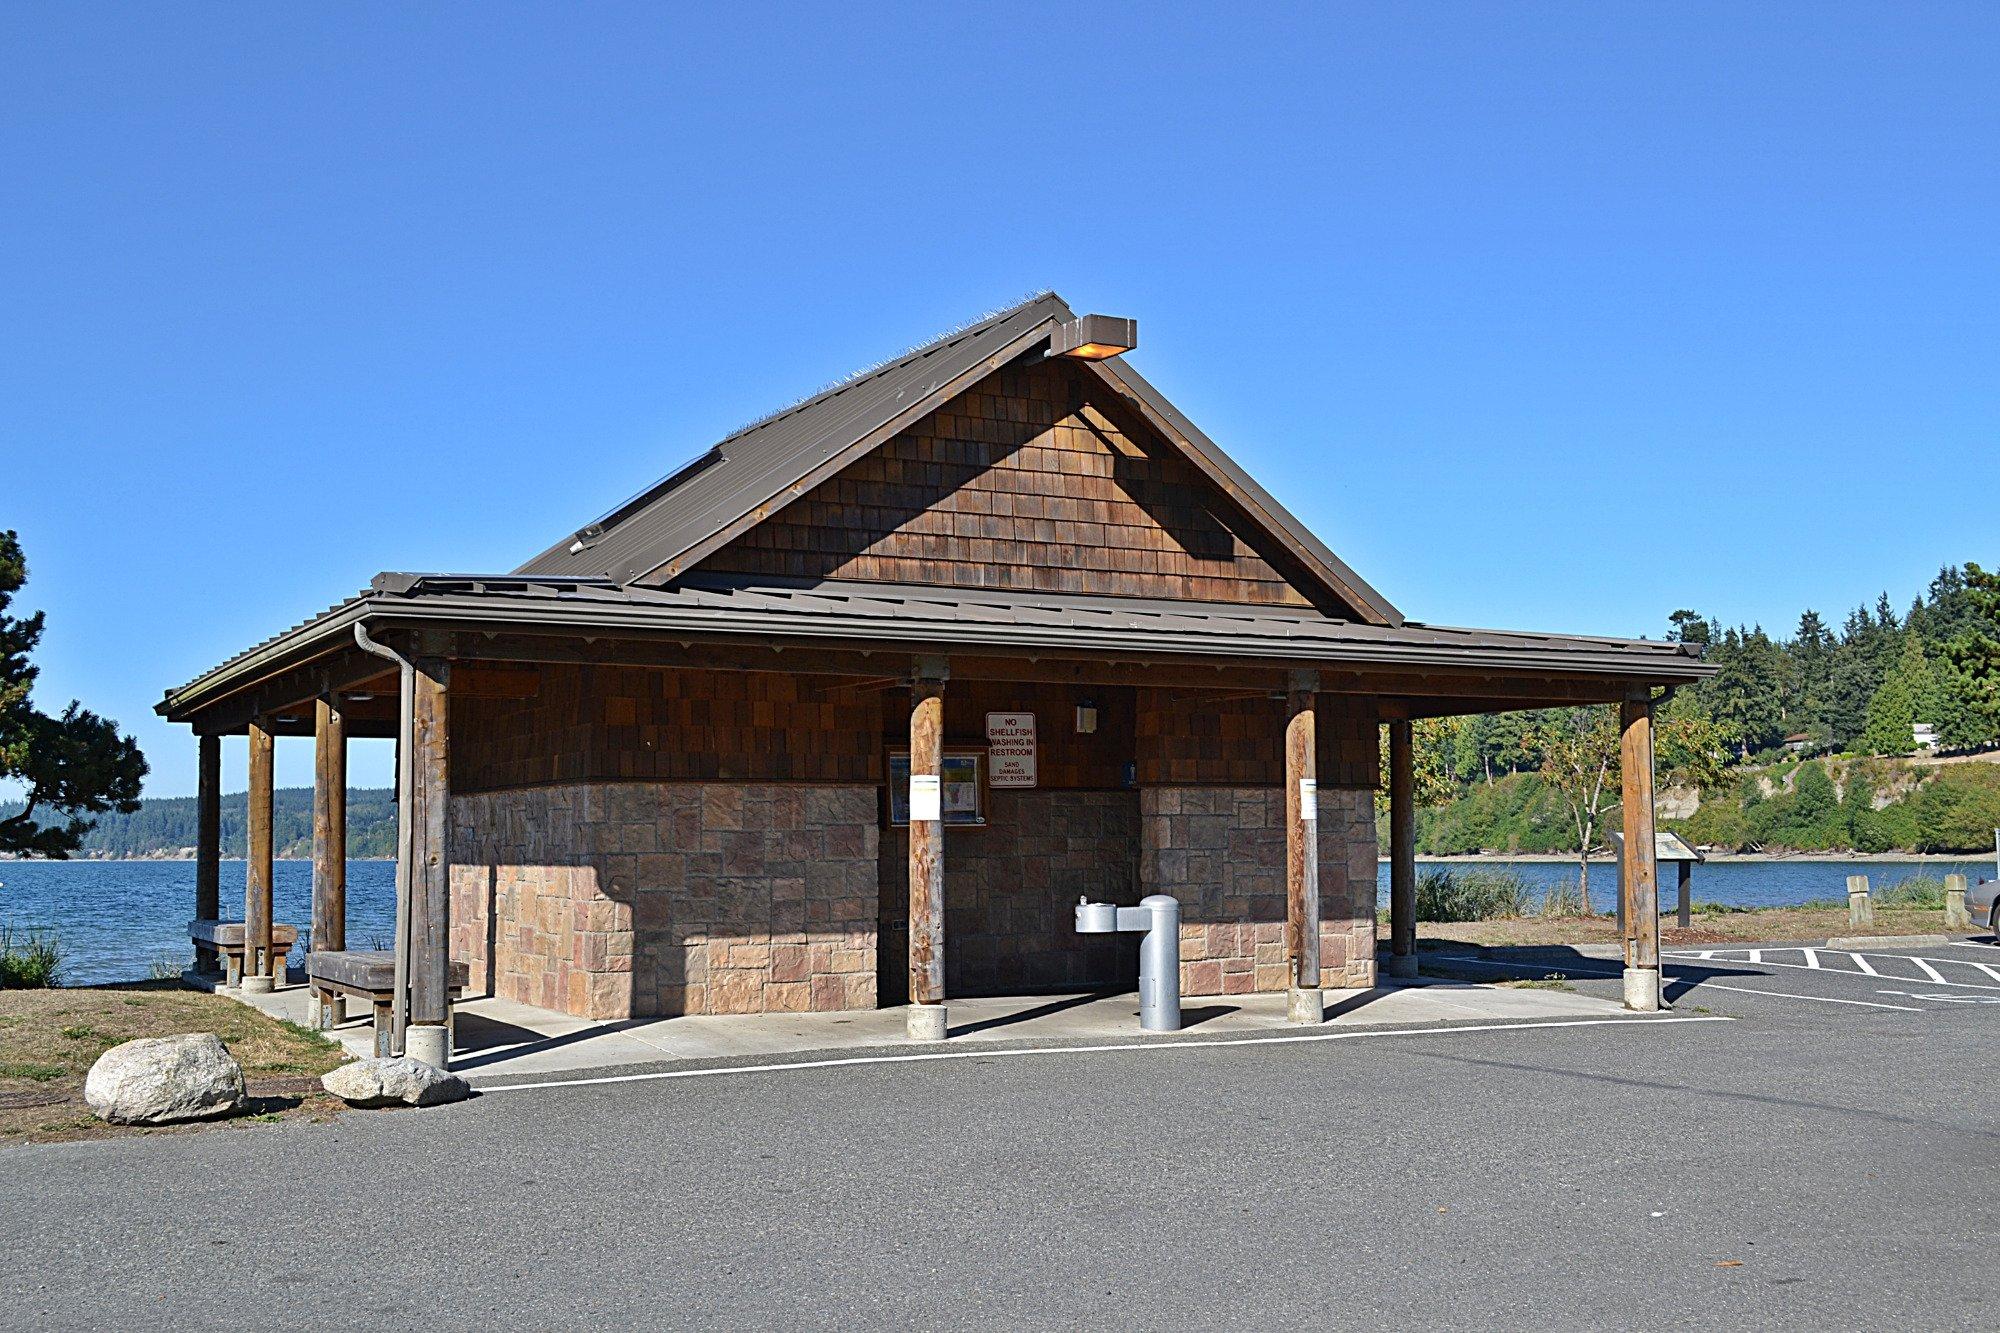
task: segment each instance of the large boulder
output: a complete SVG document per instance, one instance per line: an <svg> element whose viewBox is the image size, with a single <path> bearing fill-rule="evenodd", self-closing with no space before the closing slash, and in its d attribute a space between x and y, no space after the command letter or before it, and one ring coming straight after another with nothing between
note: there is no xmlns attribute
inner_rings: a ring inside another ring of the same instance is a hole
<svg viewBox="0 0 2000 1333"><path fill-rule="evenodd" d="M354 1106L371 1107L394 1105L429 1106L467 1098L471 1089L462 1077L409 1057L359 1059L343 1065L322 1077L325 1090Z"/></svg>
<svg viewBox="0 0 2000 1333"><path fill-rule="evenodd" d="M86 1079L85 1098L92 1111L104 1121L119 1124L153 1124L227 1116L241 1108L247 1095L242 1069L218 1036L210 1032L133 1040L111 1048L96 1061Z"/></svg>

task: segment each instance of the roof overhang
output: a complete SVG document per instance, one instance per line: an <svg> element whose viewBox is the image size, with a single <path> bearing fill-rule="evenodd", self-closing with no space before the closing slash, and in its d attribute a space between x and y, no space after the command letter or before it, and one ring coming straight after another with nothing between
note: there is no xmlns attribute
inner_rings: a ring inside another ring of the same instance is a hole
<svg viewBox="0 0 2000 1333"><path fill-rule="evenodd" d="M1548 681L1541 703L1592 702L1695 681L1714 672L1688 646L1664 642L1471 630L1410 624L1391 627L1348 622L1301 610L885 585L827 583L800 585L713 580L666 589L632 588L605 580L386 574L360 594L167 693L157 710L171 721L225 718L233 729L250 712L380 676L383 663L354 651L354 626L363 624L371 635L427 630L484 636L531 635L581 641L565 659L589 660L589 645L615 640L664 640L686 645L810 646L875 654L977 654L1091 661L1202 663L1243 668L1304 667L1339 673L1346 689L1413 694L1413 681L1435 678L1439 698L1487 697L1464 682ZM1538 706L1534 690L1508 690L1518 707ZM482 656L477 637L456 650L467 658ZM1580 693L1555 688L1564 681L1591 683Z"/></svg>

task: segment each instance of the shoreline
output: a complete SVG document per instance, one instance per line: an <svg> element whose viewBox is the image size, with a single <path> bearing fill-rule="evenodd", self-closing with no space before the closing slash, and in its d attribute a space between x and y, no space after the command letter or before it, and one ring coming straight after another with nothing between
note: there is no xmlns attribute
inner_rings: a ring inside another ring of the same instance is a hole
<svg viewBox="0 0 2000 1333"><path fill-rule="evenodd" d="M1980 863L1993 860L1992 851L1967 853L1852 853L1830 852L1759 853L1711 852L1702 854L1704 864L1732 863L1759 864L1806 863L1871 863L1923 865L1944 862ZM1418 864L1505 864L1522 863L1575 865L1579 859L1573 854L1523 853L1480 853L1416 856ZM1587 858L1590 865L1616 866L1619 862L1615 855L1599 854ZM1388 864L1388 857L1378 857L1378 864Z"/></svg>

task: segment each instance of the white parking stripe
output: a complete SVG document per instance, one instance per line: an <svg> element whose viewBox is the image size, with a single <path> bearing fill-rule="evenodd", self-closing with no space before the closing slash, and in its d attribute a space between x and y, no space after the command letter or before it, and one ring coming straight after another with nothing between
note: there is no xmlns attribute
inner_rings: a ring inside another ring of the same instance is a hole
<svg viewBox="0 0 2000 1333"><path fill-rule="evenodd" d="M1928 1012L1915 1007L1786 992L1734 985L1699 978L1691 983L1695 988L1735 991L1749 994L1913 1012ZM1465 959L1471 965L1522 971L1534 971L1546 974L1559 969L1562 973L1608 977L1619 976L1623 973L1580 969L1569 963L1561 964L1558 968L1547 965L1514 964L1485 959ZM1666 956L1681 957L1686 955L1676 952Z"/></svg>
<svg viewBox="0 0 2000 1333"><path fill-rule="evenodd" d="M1815 970L1821 970L1822 966L1816 949L1808 948L1803 951L1809 968Z"/></svg>
<svg viewBox="0 0 2000 1333"><path fill-rule="evenodd" d="M473 1085L481 1093L582 1086L871 1065L923 1063L962 1059L994 1059L1010 1057L1075 1055L1112 1052L1158 1051L1306 1043L1369 1038L1454 1035L1463 1033L1615 1025L1646 1026L1683 1023L1735 1021L1722 1015L1669 1016L1538 1021L1397 1029L1357 1029L1230 1039L1164 1040L1071 1046L1012 1048L975 1046L954 1050L675 1070L509 1084Z"/></svg>
<svg viewBox="0 0 2000 1333"><path fill-rule="evenodd" d="M2000 990L2000 985L1947 979L1932 964L1939 963L1968 968L1983 966L1963 959L1929 959L1903 954L1875 954L1878 959L1912 962L1926 974L1926 978L1913 978L1880 971L1861 953L1830 951L1853 960L1858 966L1858 975L1882 979L1914 981L1965 989ZM1791 950L1761 949L1716 950L1711 960L1717 962L1736 962L1767 968L1783 968L1795 970L1815 970L1806 962L1785 962L1763 956L1772 953L1807 952L1801 948ZM1818 970L1846 973L1846 968L1822 968ZM1686 957L1682 952L1670 952L1664 956ZM1750 956L1746 957L1729 957L1731 953Z"/></svg>
<svg viewBox="0 0 2000 1333"><path fill-rule="evenodd" d="M1972 963L1968 965L1975 967L1996 981L2000 981L2000 970L1991 965L1980 963Z"/></svg>
<svg viewBox="0 0 2000 1333"><path fill-rule="evenodd" d="M1948 943L1954 947L2000 950L2000 944L1991 944L1973 941L1949 941Z"/></svg>

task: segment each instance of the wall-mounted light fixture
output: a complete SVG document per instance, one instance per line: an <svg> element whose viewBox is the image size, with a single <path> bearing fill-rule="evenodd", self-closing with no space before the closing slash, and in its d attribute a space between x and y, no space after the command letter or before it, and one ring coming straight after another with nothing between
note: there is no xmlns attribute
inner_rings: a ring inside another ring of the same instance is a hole
<svg viewBox="0 0 2000 1333"><path fill-rule="evenodd" d="M1097 728L1098 710L1093 700L1083 700L1076 708L1075 730L1079 734L1094 734Z"/></svg>
<svg viewBox="0 0 2000 1333"><path fill-rule="evenodd" d="M1136 320L1092 314L1074 319L1060 325L1052 337L1049 355L1091 360L1106 359L1134 349L1137 344Z"/></svg>

